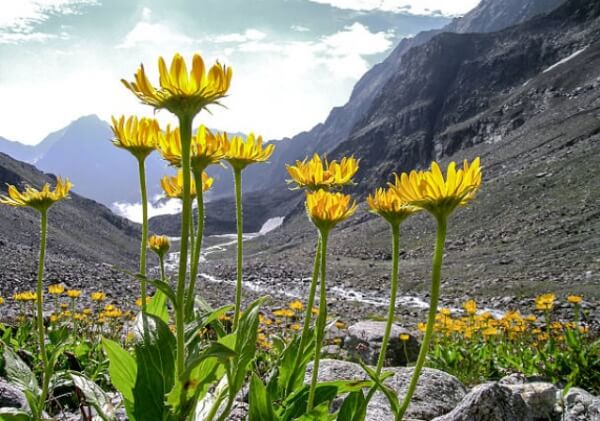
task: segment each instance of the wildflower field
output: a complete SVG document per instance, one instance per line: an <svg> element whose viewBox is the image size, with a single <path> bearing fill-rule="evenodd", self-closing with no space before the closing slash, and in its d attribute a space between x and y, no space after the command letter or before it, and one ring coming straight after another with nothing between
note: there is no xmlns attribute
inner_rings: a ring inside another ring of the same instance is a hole
<svg viewBox="0 0 600 421"><path fill-rule="evenodd" d="M319 370L324 346L343 344L346 325L327 311L327 261L331 230L360 211L357 201L343 189L358 182L359 158L351 156L332 161L315 154L288 167L291 188L304 190L307 216L316 229L314 263L308 296L275 308L266 296L243 307L243 244L242 179L247 166L267 162L276 147L251 132L246 138L211 131L194 121L226 99L233 73L231 68L217 63L207 69L202 58L194 54L189 72L184 58L176 54L169 68L162 57L158 59L159 85L155 87L141 65L132 80L122 82L143 104L174 114L179 126L161 129L157 120L132 116L113 117L114 145L131 154L139 170L143 219L138 273L128 274L139 286L139 296L131 297L129 309L109 300L103 290L70 290L60 283L45 285L44 276L47 228L52 222L51 207L68 198L72 185L68 179L57 178L55 189L11 186L0 200L4 205L33 208L40 214L40 243L38 276L35 290L0 299L1 305L18 307L18 317L0 326L0 375L25 394L29 408L0 408L1 420L36 420L59 419L65 411L79 410L83 419L116 420L123 413L132 420L227 420L242 400L248 403L248 420L365 420L368 404L376 393L384 393L396 420L403 420L425 366L444 370L470 385L514 373L546 378L567 388L577 385L600 394L600 344L588 327L581 296L540 295L529 314L509 311L500 316L479 310L475 300L465 302L462 309L439 308L446 236L455 210L474 201L484 178L479 158L461 165L451 162L445 171L434 161L429 169L389 175L391 181L368 196L366 206L389 224L392 255L388 313L377 363L373 366L360 363L368 380L343 379L319 383ZM436 223L427 318L397 339L406 343L414 334L420 341L420 348L405 395L399 397L386 383L386 351L390 342L400 278L399 250L401 226L419 211L429 214ZM230 304L211 309L202 298L202 283L197 283L204 232L204 194L214 182L205 172L208 165L229 165L234 177L237 225L236 288ZM178 268L173 274L165 272L165 259L171 246L167 236L149 236L145 160L156 151L179 173L161 179L166 196L182 200L181 227ZM158 256L160 278L148 277L147 250ZM568 320L555 315L555 305L560 299L570 304ZM327 335L334 324L339 336ZM194 225L194 200L198 223Z"/></svg>

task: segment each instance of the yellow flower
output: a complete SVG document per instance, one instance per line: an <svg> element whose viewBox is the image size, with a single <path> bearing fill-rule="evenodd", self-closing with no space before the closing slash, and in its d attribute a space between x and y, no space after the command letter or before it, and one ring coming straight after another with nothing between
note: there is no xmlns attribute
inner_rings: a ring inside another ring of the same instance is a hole
<svg viewBox="0 0 600 421"><path fill-rule="evenodd" d="M107 304L106 306L105 304L104 311L108 312L114 310L116 307L112 304Z"/></svg>
<svg viewBox="0 0 600 421"><path fill-rule="evenodd" d="M299 331L301 328L301 326L299 324L295 323L291 325L290 328L295 331Z"/></svg>
<svg viewBox="0 0 600 421"><path fill-rule="evenodd" d="M408 334L400 334L400 336L399 337L401 341L405 342L409 340L410 339L410 335Z"/></svg>
<svg viewBox="0 0 600 421"><path fill-rule="evenodd" d="M419 322L417 325L418 330L422 332L425 332L426 330L426 324L422 322Z"/></svg>
<svg viewBox="0 0 600 421"><path fill-rule="evenodd" d="M142 299L141 297L136 299L135 304L137 307L141 307L142 305ZM147 296L146 299L146 304L149 304L151 302L152 298L153 297Z"/></svg>
<svg viewBox="0 0 600 421"><path fill-rule="evenodd" d="M281 317L290 318L294 317L295 314L294 311L293 311L289 309L281 309L273 311L273 315L277 317Z"/></svg>
<svg viewBox="0 0 600 421"><path fill-rule="evenodd" d="M552 309L554 305L554 302L556 298L555 294L544 294L537 297L536 296L535 303L535 308L538 310L546 311Z"/></svg>
<svg viewBox="0 0 600 421"><path fill-rule="evenodd" d="M448 308L441 308L440 310L439 308L439 313L444 316L446 317L451 316L452 311Z"/></svg>
<svg viewBox="0 0 600 421"><path fill-rule="evenodd" d="M226 133L219 134L222 139L223 143L224 159L235 169L240 170L244 169L247 165L267 161L273 153L275 147L272 143L263 147L263 141L262 136L255 136L252 132L244 139L240 136L234 136L229 139Z"/></svg>
<svg viewBox="0 0 600 421"><path fill-rule="evenodd" d="M290 309L296 311L301 311L305 308L304 307L303 303L299 300L293 300L289 305Z"/></svg>
<svg viewBox="0 0 600 421"><path fill-rule="evenodd" d="M181 199L183 195L183 174L182 170L179 170L176 176L164 176L161 180L161 185L166 195L171 198L177 198ZM203 192L208 191L212 186L214 179L203 172L202 175L202 186ZM190 178L190 195L192 199L196 197L196 187L194 179Z"/></svg>
<svg viewBox="0 0 600 421"><path fill-rule="evenodd" d="M174 55L169 72L163 58L159 57L158 65L160 76L159 80L160 88L155 88L150 82L142 64L135 74L135 81L128 82L122 79L122 83L144 103L158 109L166 109L179 116L185 116L192 117L209 105L216 103L225 96L230 86L232 74L232 69L216 62L206 74L205 67L202 57L197 54L193 55L191 72L188 74L184 58L179 54Z"/></svg>
<svg viewBox="0 0 600 421"><path fill-rule="evenodd" d="M59 316L57 314L53 313L50 316L50 321L51 323L55 323L59 321Z"/></svg>
<svg viewBox="0 0 600 421"><path fill-rule="evenodd" d="M158 123L155 119L145 118L138 119L136 116L130 116L126 121L124 116L120 116L119 120L112 116L112 130L114 135L113 144L116 146L127 150L139 159L145 159L149 154L155 150L163 136Z"/></svg>
<svg viewBox="0 0 600 421"><path fill-rule="evenodd" d="M307 194L306 201L306 207L308 215L312 222L320 229L329 229L354 214L357 208L356 202L352 200L351 196L340 193L333 193L321 190Z"/></svg>
<svg viewBox="0 0 600 421"><path fill-rule="evenodd" d="M497 329L493 327L490 327L483 330L482 333L485 337L495 336L498 335L498 331Z"/></svg>
<svg viewBox="0 0 600 421"><path fill-rule="evenodd" d="M61 302L60 307L62 310L66 310L68 308L68 304L66 303L62 303Z"/></svg>
<svg viewBox="0 0 600 421"><path fill-rule="evenodd" d="M82 313L87 316L91 315L92 313L92 309L88 308L84 308L86 309L83 309Z"/></svg>
<svg viewBox="0 0 600 421"><path fill-rule="evenodd" d="M167 236L161 235L154 235L149 238L148 243L148 247L153 251L160 257L163 257L169 250L170 246L170 242Z"/></svg>
<svg viewBox="0 0 600 421"><path fill-rule="evenodd" d="M398 224L400 223L409 216L421 210L420 208L408 204L399 197L393 189L388 189L378 188L373 195L369 195L367 198L367 202L372 212L381 216L389 222L393 224Z"/></svg>
<svg viewBox="0 0 600 421"><path fill-rule="evenodd" d="M346 329L346 327L347 327L345 323L341 321L337 321L335 324L336 328L341 329Z"/></svg>
<svg viewBox="0 0 600 421"><path fill-rule="evenodd" d="M404 173L395 176L395 183L390 185L404 201L427 210L437 216L449 215L458 205L464 205L474 198L477 191L481 184L482 176L480 165L480 159L476 158L470 165L465 159L462 169L457 170L455 162L451 162L448 166L447 173L445 180L439 165L435 162L431 163L431 171L419 172L413 171L409 174Z"/></svg>
<svg viewBox="0 0 600 421"><path fill-rule="evenodd" d="M0 305L4 304L5 301L3 297L0 296Z"/></svg>
<svg viewBox="0 0 600 421"><path fill-rule="evenodd" d="M295 183L298 188L305 188L311 191L322 189L328 190L334 187L338 187L353 183L352 179L358 170L359 161L353 157L344 157L340 162L334 161L330 162L321 159L318 154L314 154L310 160L307 158L302 161L296 161L295 165L287 165L287 169L291 178L287 183Z"/></svg>
<svg viewBox="0 0 600 421"><path fill-rule="evenodd" d="M566 298L569 303L576 304L580 304L582 301L583 297L579 295L570 295Z"/></svg>
<svg viewBox="0 0 600 421"><path fill-rule="evenodd" d="M476 301L471 299L463 303L463 307L467 314L472 315L476 314L477 310L477 305Z"/></svg>
<svg viewBox="0 0 600 421"><path fill-rule="evenodd" d="M67 296L70 298L75 299L80 297L82 293L82 291L80 290L68 290L67 292Z"/></svg>
<svg viewBox="0 0 600 421"><path fill-rule="evenodd" d="M202 124L198 129L195 135L192 136L191 143L190 157L191 161L191 168L193 172L199 171L203 171L210 165L219 163L224 156L223 147L223 137L215 135ZM182 166L182 148L179 128L172 130L168 126L165 135L161 138L158 149L164 159L174 166L178 168Z"/></svg>
<svg viewBox="0 0 600 421"><path fill-rule="evenodd" d="M23 207L27 206L35 209L41 212L46 210L56 202L67 197L69 192L73 185L67 178L63 180L58 176L54 191L50 191L50 186L47 182L43 187L41 191L29 186L25 186L24 192L19 192L14 185L8 185L8 196L4 195L0 195L0 203L18 207Z"/></svg>
<svg viewBox="0 0 600 421"><path fill-rule="evenodd" d="M103 292L100 291L96 292L92 292L91 295L91 299L92 301L101 302L105 300L106 298L106 294Z"/></svg>
<svg viewBox="0 0 600 421"><path fill-rule="evenodd" d="M317 307L313 307L311 310L311 314L314 315L318 315L319 313L319 309Z"/></svg>
<svg viewBox="0 0 600 421"><path fill-rule="evenodd" d="M16 301L25 301L23 302L29 301L33 301L37 300L37 295L35 292L31 291L25 291L27 292L23 292L17 293L13 295L13 299Z"/></svg>
<svg viewBox="0 0 600 421"><path fill-rule="evenodd" d="M60 295L64 293L65 289L64 285L60 284L55 284L48 286L48 290L49 294L56 295Z"/></svg>

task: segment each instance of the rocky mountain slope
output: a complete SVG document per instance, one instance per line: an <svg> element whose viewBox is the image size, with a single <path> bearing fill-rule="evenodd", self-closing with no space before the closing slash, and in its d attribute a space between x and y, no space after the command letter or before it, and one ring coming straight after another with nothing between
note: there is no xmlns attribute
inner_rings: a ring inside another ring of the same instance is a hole
<svg viewBox="0 0 600 421"><path fill-rule="evenodd" d="M135 271L135 264L139 251L139 226L115 215L107 207L73 193L71 199L63 201L53 206L49 212L49 226L46 282L63 282L70 287L100 288L110 286L109 294L118 291L128 291L135 286L135 282L127 278L124 274L109 268L107 264L112 264ZM12 295L14 291L32 288L36 276L39 235L39 214L33 210L0 205L0 212L0 295L4 297ZM0 152L0 190L4 195L7 183L21 186L29 184L39 188L46 182L54 183L54 177L41 172L31 165L15 160Z"/></svg>
<svg viewBox="0 0 600 421"><path fill-rule="evenodd" d="M392 172L427 166L431 159L459 161L481 156L484 167L484 186L476 201L452 217L445 263L444 296L447 304L457 305L467 296L484 296L492 308L532 304L528 298L542 292L581 293L591 300L600 298L600 236L600 189L596 181L600 159L600 2L570 0L553 13L492 34L442 34L407 53L396 73L373 104L367 116L352 128L352 137L338 146L334 155L352 153L363 159L354 193L361 201L369 190L390 180ZM376 306L387 293L389 265L389 227L379 219L367 213L364 203L357 214L332 234L329 287L332 307L340 314L353 312L358 305ZM309 276L316 234L299 203L279 230L246 245L251 283L269 285L272 291L299 291L307 286L303 279ZM401 278L403 292L426 294L435 229L432 219L423 213L402 226ZM222 279L232 279L231 250L213 262L212 270Z"/></svg>

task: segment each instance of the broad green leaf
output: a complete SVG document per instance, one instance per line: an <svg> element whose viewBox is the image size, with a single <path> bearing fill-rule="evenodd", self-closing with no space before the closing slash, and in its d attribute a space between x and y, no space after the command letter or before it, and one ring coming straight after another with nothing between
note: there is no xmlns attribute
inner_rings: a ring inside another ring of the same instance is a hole
<svg viewBox="0 0 600 421"><path fill-rule="evenodd" d="M171 302L174 308L178 307L177 306L176 296L174 291L172 287L166 282L161 280L155 279L148 279L147 282L153 286L159 291L163 293Z"/></svg>
<svg viewBox="0 0 600 421"><path fill-rule="evenodd" d="M167 305L167 296L162 290L158 290L148 304L146 310L148 314L152 314L160 319L165 323L169 323L169 315Z"/></svg>
<svg viewBox="0 0 600 421"><path fill-rule="evenodd" d="M335 419L335 415L330 414L329 411L330 402L327 401L315 406L310 412L301 416L296 420L300 421L327 421Z"/></svg>
<svg viewBox="0 0 600 421"><path fill-rule="evenodd" d="M102 346L109 359L109 372L112 384L122 395L125 400L132 402L134 401L133 390L137 375L137 364L134 358L116 342L106 338L102 338Z"/></svg>
<svg viewBox="0 0 600 421"><path fill-rule="evenodd" d="M11 383L17 385L22 390L28 390L36 394L40 394L41 392L35 376L28 366L10 347L4 344L4 355L5 367L4 367L6 379Z"/></svg>
<svg viewBox="0 0 600 421"><path fill-rule="evenodd" d="M360 421L364 420L366 412L366 401L362 390L357 390L347 395L343 403L337 416L337 420L342 421Z"/></svg>
<svg viewBox="0 0 600 421"><path fill-rule="evenodd" d="M393 372L384 372L378 379L376 372L361 361L359 363L363 369L371 379L374 384L372 387L381 390L389 401L391 408L393 413L397 413L400 405L396 392L382 382L389 377L393 376ZM368 401L365 401L365 405L368 405Z"/></svg>
<svg viewBox="0 0 600 421"><path fill-rule="evenodd" d="M32 421L35 419L31 415L21 409L9 407L0 408L0 420L5 421Z"/></svg>
<svg viewBox="0 0 600 421"><path fill-rule="evenodd" d="M96 384L79 373L71 372L70 375L74 385L76 387L83 393L86 403L94 408L99 417L105 421L115 420L115 411L108 395Z"/></svg>
<svg viewBox="0 0 600 421"><path fill-rule="evenodd" d="M175 360L176 340L168 326L157 317L148 314L149 329L148 338L135 345L135 351L137 366L137 372L135 384L133 391L133 401L134 405L133 414L137 420L150 421L161 421L167 417L168 409L165 401L166 395L173 389L175 378Z"/></svg>
<svg viewBox="0 0 600 421"><path fill-rule="evenodd" d="M249 421L257 421L270 420L277 421L279 418L274 412L271 400L266 388L261 379L254 373L251 378L249 402Z"/></svg>

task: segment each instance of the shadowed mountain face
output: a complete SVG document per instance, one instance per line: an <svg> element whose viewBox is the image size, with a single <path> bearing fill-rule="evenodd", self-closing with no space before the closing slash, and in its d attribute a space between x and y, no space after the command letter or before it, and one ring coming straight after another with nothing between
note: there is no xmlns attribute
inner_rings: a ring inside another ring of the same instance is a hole
<svg viewBox="0 0 600 421"><path fill-rule="evenodd" d="M47 280L62 281L71 286L81 286L87 278L96 287L100 287L106 282L113 282L121 278L106 267L105 263L113 264L132 270L138 257L140 231L139 226L115 215L106 207L94 201L71 193L71 198L55 204L49 211L48 255L47 262ZM39 236L39 213L27 208L15 208L5 205L0 205L0 264L3 269L0 273L0 289L3 296L9 296L17 289L25 289L32 286L36 275L36 270ZM41 172L31 165L15 160L0 152L0 192L6 194L6 184L13 184L21 188L27 184L39 188L48 182L54 185L54 177ZM127 282L134 286L135 280Z"/></svg>

